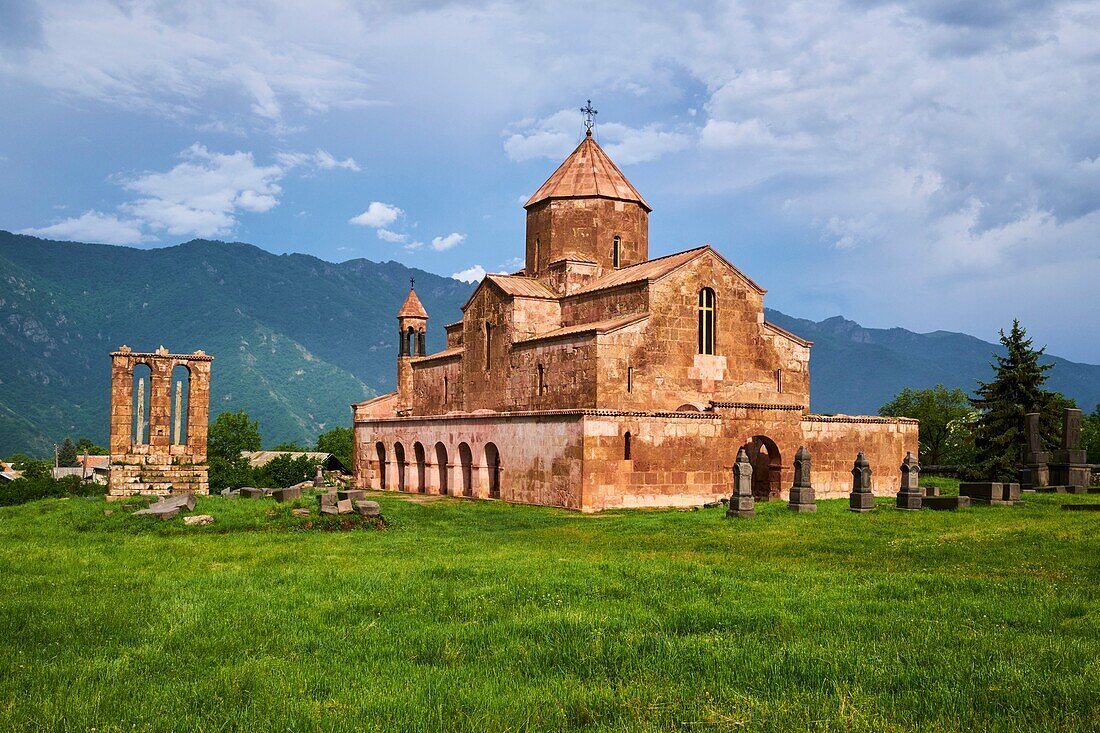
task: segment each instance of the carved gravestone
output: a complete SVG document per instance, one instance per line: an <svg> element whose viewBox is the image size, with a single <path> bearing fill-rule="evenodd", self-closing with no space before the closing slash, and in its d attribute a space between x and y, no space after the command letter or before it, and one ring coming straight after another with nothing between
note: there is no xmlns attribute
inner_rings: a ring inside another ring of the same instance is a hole
<svg viewBox="0 0 1100 733"><path fill-rule="evenodd" d="M1061 449L1054 452L1049 468L1050 484L1071 487L1088 487L1091 478L1090 470L1086 462L1086 451L1080 448L1081 410L1067 407L1063 412L1063 424Z"/></svg>
<svg viewBox="0 0 1100 733"><path fill-rule="evenodd" d="M315 487L324 487L326 483L322 470L322 466L318 464L313 482Z"/></svg>
<svg viewBox="0 0 1100 733"><path fill-rule="evenodd" d="M920 468L917 460L908 450L901 466L901 488L897 495L897 508L902 510L911 511L922 509L922 491L918 485Z"/></svg>
<svg viewBox="0 0 1100 733"><path fill-rule="evenodd" d="M853 489L850 495L850 511L859 512L867 512L875 510L875 504L871 481L872 471L864 453L859 451L852 469L853 481Z"/></svg>
<svg viewBox="0 0 1100 733"><path fill-rule="evenodd" d="M729 501L729 507L726 513L726 517L755 517L755 505L752 490L752 476L753 470L743 447L738 453L733 469L733 492Z"/></svg>
<svg viewBox="0 0 1100 733"><path fill-rule="evenodd" d="M815 495L811 480L811 457L809 452L804 446L800 446L795 456L794 463L794 481L789 493L789 509L801 513L816 512Z"/></svg>
<svg viewBox="0 0 1100 733"><path fill-rule="evenodd" d="M1021 470L1021 483L1023 488L1032 490L1045 487L1049 484L1049 453L1043 451L1040 432L1040 413L1027 413L1025 417L1025 431L1026 441L1024 461L1024 466Z"/></svg>

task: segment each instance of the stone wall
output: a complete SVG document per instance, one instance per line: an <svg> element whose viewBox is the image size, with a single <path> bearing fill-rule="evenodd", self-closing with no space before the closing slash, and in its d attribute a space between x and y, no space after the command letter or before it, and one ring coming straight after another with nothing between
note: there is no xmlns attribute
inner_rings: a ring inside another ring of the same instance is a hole
<svg viewBox="0 0 1100 733"><path fill-rule="evenodd" d="M207 437L209 421L209 388L212 357L201 351L188 355L171 354L162 347L154 352L135 352L125 345L111 354L112 362L109 499L137 494L208 493L207 468ZM173 442L173 409L172 374L174 367L183 365L189 371L186 424L186 442L179 444ZM142 363L150 368L148 424L139 443L134 430L134 369Z"/></svg>
<svg viewBox="0 0 1100 733"><path fill-rule="evenodd" d="M604 272L613 269L612 252L614 236L621 237L620 268L648 260L648 213L637 203L598 198L549 200L537 203L527 210L526 244L526 275L531 276L542 276L552 262L573 258L593 261Z"/></svg>
<svg viewBox="0 0 1100 733"><path fill-rule="evenodd" d="M919 451L918 432L919 422L911 419L897 418L807 415L802 418L803 439L812 456L814 485L823 487L816 495L822 498L843 497L851 490L851 472L857 452L863 450L871 467L873 492L877 495L894 494L900 490L900 466L907 450L917 456Z"/></svg>

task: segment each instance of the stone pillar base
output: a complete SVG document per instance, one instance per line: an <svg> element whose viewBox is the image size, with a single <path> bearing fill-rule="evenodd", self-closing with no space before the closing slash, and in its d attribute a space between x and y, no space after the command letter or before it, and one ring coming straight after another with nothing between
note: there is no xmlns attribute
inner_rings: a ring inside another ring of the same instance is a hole
<svg viewBox="0 0 1100 733"><path fill-rule="evenodd" d="M792 487L789 492L788 505L790 510L800 513L811 513L816 511L815 494L813 489L806 487Z"/></svg>
<svg viewBox="0 0 1100 733"><path fill-rule="evenodd" d="M875 510L875 499L873 494L869 492L854 492L850 494L850 505L849 510L855 512L867 512Z"/></svg>
<svg viewBox="0 0 1100 733"><path fill-rule="evenodd" d="M898 492L897 497L896 509L907 511L917 511L921 509L923 497L920 493L912 492Z"/></svg>
<svg viewBox="0 0 1100 733"><path fill-rule="evenodd" d="M726 517L735 517L748 518L755 517L755 504L753 496L749 495L740 497L736 496L731 497L729 507L726 513Z"/></svg>

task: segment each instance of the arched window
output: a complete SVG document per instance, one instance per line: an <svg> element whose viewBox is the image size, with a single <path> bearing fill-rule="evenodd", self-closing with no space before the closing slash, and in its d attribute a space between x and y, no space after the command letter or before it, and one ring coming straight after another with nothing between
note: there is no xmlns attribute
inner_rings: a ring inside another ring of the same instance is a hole
<svg viewBox="0 0 1100 733"><path fill-rule="evenodd" d="M782 368L776 369L776 377L777 391L782 394L783 391L783 372Z"/></svg>
<svg viewBox="0 0 1100 733"><path fill-rule="evenodd" d="M486 372L490 371L492 336L492 325L487 321L484 325L484 334L485 338L484 343L484 369Z"/></svg>
<svg viewBox="0 0 1100 733"><path fill-rule="evenodd" d="M633 367L628 365L627 374L627 392L632 392L633 382Z"/></svg>
<svg viewBox="0 0 1100 733"><path fill-rule="evenodd" d="M613 251L612 253L613 267L618 269L621 265L621 259L622 241L621 236L616 235L613 240Z"/></svg>
<svg viewBox="0 0 1100 733"><path fill-rule="evenodd" d="M632 460L631 453L632 445L632 435L628 430L624 435L624 460Z"/></svg>
<svg viewBox="0 0 1100 733"><path fill-rule="evenodd" d="M427 356L426 347L426 332L422 327L417 333L417 348L419 356Z"/></svg>
<svg viewBox="0 0 1100 733"><path fill-rule="evenodd" d="M537 365L537 395L542 396L545 392L544 367L541 363Z"/></svg>
<svg viewBox="0 0 1100 733"><path fill-rule="evenodd" d="M698 354L715 354L715 328L716 312L714 291L710 288L704 288L699 292L698 307Z"/></svg>

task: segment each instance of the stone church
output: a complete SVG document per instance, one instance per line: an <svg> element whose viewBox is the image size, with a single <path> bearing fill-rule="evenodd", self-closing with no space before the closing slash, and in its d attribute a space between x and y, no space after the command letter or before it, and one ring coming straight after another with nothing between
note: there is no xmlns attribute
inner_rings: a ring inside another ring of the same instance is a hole
<svg viewBox="0 0 1100 733"><path fill-rule="evenodd" d="M818 498L847 496L856 451L863 451L871 464L875 494L896 493L905 451L918 452L916 420L810 414L809 341L764 320L764 289L708 245L650 260L647 222L652 209L589 133L526 204L525 268L511 275L486 275L464 306L462 320L446 325L446 349L427 355L424 335L430 318L412 289L398 314L397 391L354 405L355 481L363 488L487 498L592 511L615 508L701 505L731 493L731 468L739 449L745 446L753 466L753 493L758 499L787 498L796 450L804 444L813 456L813 482Z"/></svg>

